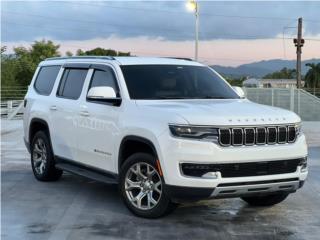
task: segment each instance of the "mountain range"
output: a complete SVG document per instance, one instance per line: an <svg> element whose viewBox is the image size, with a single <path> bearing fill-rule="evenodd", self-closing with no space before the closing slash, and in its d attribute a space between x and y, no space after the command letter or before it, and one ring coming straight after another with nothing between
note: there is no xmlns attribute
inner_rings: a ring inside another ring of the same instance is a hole
<svg viewBox="0 0 320 240"><path fill-rule="evenodd" d="M259 78L264 76L269 73L274 73L272 72L278 71L285 67L291 69L295 69L297 61L293 60L271 59L273 60L265 60L242 65L235 67L224 66L216 65L210 66L215 70L221 74L226 76L233 77L243 77L241 76L250 77L257 77ZM302 61L301 68L303 76L308 71L309 67L305 66L305 64L310 63L320 63L320 58L318 59L311 59Z"/></svg>

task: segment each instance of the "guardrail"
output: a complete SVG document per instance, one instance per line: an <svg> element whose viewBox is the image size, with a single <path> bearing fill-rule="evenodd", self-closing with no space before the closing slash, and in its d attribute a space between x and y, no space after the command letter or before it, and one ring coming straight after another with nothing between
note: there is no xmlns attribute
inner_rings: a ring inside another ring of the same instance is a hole
<svg viewBox="0 0 320 240"><path fill-rule="evenodd" d="M248 99L254 102L267 105L274 106L290 110L296 112L300 116L303 121L320 121L320 99L314 95L302 89L286 88L244 88L244 91Z"/></svg>
<svg viewBox="0 0 320 240"><path fill-rule="evenodd" d="M23 115L23 100L10 100L8 101L1 101L1 117L4 118L10 119L17 118L21 118Z"/></svg>
<svg viewBox="0 0 320 240"><path fill-rule="evenodd" d="M319 98L320 98L320 88L304 88L302 89Z"/></svg>

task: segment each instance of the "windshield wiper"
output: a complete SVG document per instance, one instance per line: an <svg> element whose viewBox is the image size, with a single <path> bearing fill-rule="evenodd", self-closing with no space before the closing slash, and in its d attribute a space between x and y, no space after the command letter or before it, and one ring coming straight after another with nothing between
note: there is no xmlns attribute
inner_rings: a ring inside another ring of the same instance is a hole
<svg viewBox="0 0 320 240"><path fill-rule="evenodd" d="M157 98L161 99L189 99L186 97L172 96L161 96Z"/></svg>
<svg viewBox="0 0 320 240"><path fill-rule="evenodd" d="M198 98L205 99L228 99L226 97L218 96L202 96Z"/></svg>

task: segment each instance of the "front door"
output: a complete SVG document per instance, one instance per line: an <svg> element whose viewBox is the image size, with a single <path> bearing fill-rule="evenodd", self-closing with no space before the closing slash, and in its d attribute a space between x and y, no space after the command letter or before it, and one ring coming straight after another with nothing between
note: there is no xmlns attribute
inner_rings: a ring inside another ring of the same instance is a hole
<svg viewBox="0 0 320 240"><path fill-rule="evenodd" d="M95 65L90 71L91 75L86 84L86 91L81 98L80 106L80 110L77 116L77 125L78 123L77 131L78 153L77 160L84 164L92 166L104 170L112 172L116 171L114 163L114 139L119 135L118 122L119 112L122 106L114 106L111 104L91 101L86 99L87 93L91 87L104 86L108 86L114 88L115 92L119 95L119 89L114 71L112 68L106 65Z"/></svg>

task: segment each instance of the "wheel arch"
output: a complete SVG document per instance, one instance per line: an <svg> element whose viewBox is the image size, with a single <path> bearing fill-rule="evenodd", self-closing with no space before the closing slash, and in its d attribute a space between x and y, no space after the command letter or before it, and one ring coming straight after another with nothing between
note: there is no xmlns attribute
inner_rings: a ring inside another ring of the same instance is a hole
<svg viewBox="0 0 320 240"><path fill-rule="evenodd" d="M29 144L31 144L33 137L37 131L42 130L46 131L46 132L48 135L49 141L51 142L50 132L48 123L44 120L40 118L33 118L30 122L28 138L29 140Z"/></svg>
<svg viewBox="0 0 320 240"><path fill-rule="evenodd" d="M158 159L158 154L155 146L152 141L144 137L142 137L134 135L128 135L123 138L120 144L118 156L118 173L120 170L122 165L127 158L129 156L137 152L145 152L149 153L153 155Z"/></svg>

